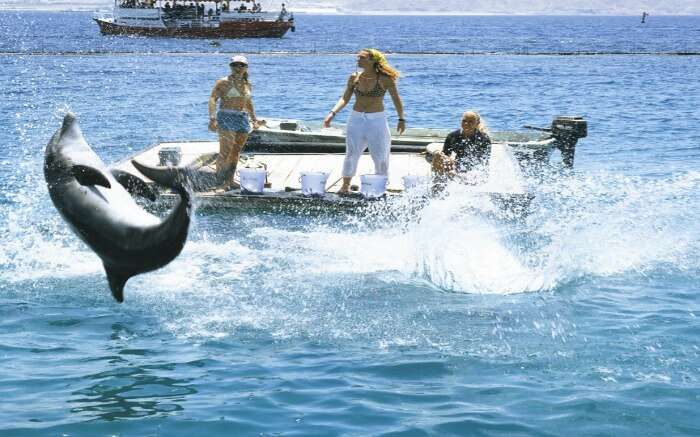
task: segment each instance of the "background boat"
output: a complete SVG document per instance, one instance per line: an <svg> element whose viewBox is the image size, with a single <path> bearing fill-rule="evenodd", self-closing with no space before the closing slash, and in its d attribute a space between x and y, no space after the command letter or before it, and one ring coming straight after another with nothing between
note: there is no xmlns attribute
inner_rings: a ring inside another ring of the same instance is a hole
<svg viewBox="0 0 700 437"><path fill-rule="evenodd" d="M293 15L284 8L276 12L265 12L255 1L252 8L245 6L248 2L220 1L209 1L163 0L140 2L130 0L115 0L112 17L94 18L103 35L127 35L196 38L251 38L255 37L280 38L289 30L295 31Z"/></svg>

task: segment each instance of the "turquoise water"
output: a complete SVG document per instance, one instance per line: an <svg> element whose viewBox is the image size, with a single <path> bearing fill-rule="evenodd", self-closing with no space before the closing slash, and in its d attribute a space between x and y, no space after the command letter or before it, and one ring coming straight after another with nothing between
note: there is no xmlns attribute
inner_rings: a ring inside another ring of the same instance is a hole
<svg viewBox="0 0 700 437"><path fill-rule="evenodd" d="M668 54L698 49L700 18L663 17L640 29L637 18L449 17L298 17L298 32L278 41L226 41L218 48L201 41L100 37L88 14L2 13L0 129L0 364L0 435L47 435L695 435L699 434L700 233L696 212L700 206L699 57ZM399 84L410 126L454 127L462 110L476 107L494 130L548 124L556 114L582 114L589 122L589 136L579 144L574 175L541 181L531 215L521 220L497 220L456 186L415 216L403 215L403 204L376 208L363 216L318 216L303 213L197 210L189 240L181 256L164 269L130 280L122 306L111 300L99 259L72 234L51 204L42 176L43 149L67 109L77 113L88 141L106 162L113 162L160 140L215 139L206 129L206 103L213 81L226 73L226 58L237 49L248 49L257 110L260 115L320 120L330 108L355 64L351 51L369 41L404 52L389 58L405 75ZM470 40L477 55L416 55L431 40L441 52L459 52L475 26L481 38ZM565 46L580 52L643 52L589 56L560 56ZM354 41L356 28L371 29ZM408 37L419 29L421 40Z"/></svg>

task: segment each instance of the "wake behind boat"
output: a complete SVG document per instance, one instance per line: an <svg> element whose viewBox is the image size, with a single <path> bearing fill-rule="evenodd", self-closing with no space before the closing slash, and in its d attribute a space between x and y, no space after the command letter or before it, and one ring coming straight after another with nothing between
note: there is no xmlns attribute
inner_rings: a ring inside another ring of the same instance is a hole
<svg viewBox="0 0 700 437"><path fill-rule="evenodd" d="M248 6L250 2L237 2L228 0L198 1L163 0L115 0L112 17L95 18L103 35L127 35L194 38L247 38L254 37L281 38L289 30L295 31L293 15L283 7L278 11L264 11L258 3L252 2L253 6Z"/></svg>
<svg viewBox="0 0 700 437"><path fill-rule="evenodd" d="M345 132L342 127L325 129L297 120L267 119L267 124L251 134L238 165L238 181L243 187L225 192L203 187L195 195L200 206L229 207L250 207L271 206L356 207L376 198L391 199L411 191L429 194L432 181L430 158L434 152L441 150L447 130L424 128L409 129L400 137L393 131L389 175L386 185L377 193L360 175L352 180L356 192L349 196L337 194L341 184L341 169L345 154ZM527 131L494 132L488 180L484 183L471 187L474 194L487 195L499 205L509 209L526 210L532 197L525 176L537 170L543 163L548 162L553 151L559 149L565 165L573 166L576 142L587 135L587 122L580 117L556 117L549 128L534 128ZM150 181L176 169L188 169L206 177L214 173L219 144L213 141L188 141L156 144L116 164L116 167ZM373 162L366 152L359 161L358 175L373 174ZM302 183L310 174L315 181L322 180L321 188L311 189ZM249 185L248 175L258 176L257 187ZM160 197L175 198L173 193L165 190Z"/></svg>

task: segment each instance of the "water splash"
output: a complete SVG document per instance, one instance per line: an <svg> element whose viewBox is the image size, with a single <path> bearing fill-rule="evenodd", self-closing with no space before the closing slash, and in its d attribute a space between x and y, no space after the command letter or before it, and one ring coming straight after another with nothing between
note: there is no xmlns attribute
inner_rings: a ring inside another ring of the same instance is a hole
<svg viewBox="0 0 700 437"><path fill-rule="evenodd" d="M700 229L693 216L693 210L697 208L700 173L690 172L666 179L654 180L601 173L565 178L556 183L541 185L538 193L540 200L528 222L528 227L531 233L540 239L541 247L532 253L533 259L543 271L565 280L588 275L607 276L632 271L642 273L669 266L678 271L698 268L697 258Z"/></svg>
<svg viewBox="0 0 700 437"><path fill-rule="evenodd" d="M445 198L433 200L416 215L406 216L404 224L388 221L389 211L376 212L359 224L351 221L317 224L313 219L300 230L290 231L282 227L254 227L245 233L252 239L249 251L266 260L265 269L290 268L304 275L339 273L353 275L399 273L409 282L416 278L424 278L439 288L458 292L503 294L550 289L582 276L605 276L629 271L644 272L662 265L684 270L697 268L698 230L692 212L700 177L698 173L690 173L662 181L654 181L602 174L570 177L541 184L530 216L519 222L502 222L483 215L497 210L488 198L474 195L458 184L449 186ZM1 234L6 243L0 257L3 280L35 279L43 276L92 274L102 269L80 243L73 242L70 234L56 217L36 217L31 211L45 212L47 208L36 208L31 197L18 201L4 217L7 226ZM216 267L228 264L224 256L208 256L207 269L192 254L199 242L192 241L183 255L187 262L181 265L185 272L195 268L186 277L202 279L205 274L227 275Z"/></svg>
<svg viewBox="0 0 700 437"><path fill-rule="evenodd" d="M541 275L536 270L530 269L520 257L517 249L510 244L508 228L499 226L480 215L480 211L493 208L488 199L482 197L472 198L471 193L463 192L458 194L454 192L446 198L433 203L423 211L420 221L409 229L408 237L412 243L414 258L414 270L416 274L423 276L440 288L460 292L504 294L538 290L543 287Z"/></svg>
<svg viewBox="0 0 700 437"><path fill-rule="evenodd" d="M646 275L660 269L694 273L698 270L699 230L693 212L697 209L700 172L689 172L665 178L634 178L603 172L551 176L535 180L490 181L519 190L525 181L536 194L529 216L514 219L501 211L487 195L476 193L472 187L454 183L447 186L443 196L418 207L410 196L387 205L377 201L362 217L321 218L308 215L268 217L225 212L197 217L190 240L180 257L164 269L131 279L127 287L127 310L157 317L164 330L185 338L213 338L248 335L275 338L374 339L379 346L425 344L448 349L463 340L445 337L443 319L450 320L451 312L439 316L440 300L484 296L505 300L507 295L545 290L557 291L573 281L616 275ZM23 163L1 215L6 227L0 231L0 281L6 284L51 283L57 279L75 282L71 294L111 306L105 282L103 294L94 292L103 282L100 260L75 238L52 208L47 194L37 196L35 186L43 185L36 157ZM482 311L471 316L489 319L485 325L465 325L464 343L490 325L494 339L483 353L511 353L508 326L529 324L564 340L572 329L564 320L552 329L547 316L526 316L516 313L517 322L500 322L498 311Z"/></svg>

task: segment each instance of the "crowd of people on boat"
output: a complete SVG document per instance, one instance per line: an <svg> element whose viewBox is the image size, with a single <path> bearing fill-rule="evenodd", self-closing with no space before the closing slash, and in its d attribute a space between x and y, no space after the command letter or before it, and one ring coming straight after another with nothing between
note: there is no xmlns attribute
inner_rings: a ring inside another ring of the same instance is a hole
<svg viewBox="0 0 700 437"><path fill-rule="evenodd" d="M154 0L122 0L119 5L120 8L131 9L150 9L156 7L160 7L165 10L175 12L188 10L201 12L202 16L206 8L205 4L211 3L209 11L214 12L214 8L211 6L218 7L218 2L211 1L171 0L162 1ZM253 0L240 0L240 5L237 7L231 7L231 1L227 1L221 2L220 8L222 12L249 12L253 13L262 12L262 4ZM281 15L288 15L284 4L282 4Z"/></svg>
<svg viewBox="0 0 700 437"><path fill-rule="evenodd" d="M138 9L153 8L156 2L155 0L123 0L119 5L120 8L128 8L132 9L136 8Z"/></svg>
<svg viewBox="0 0 700 437"><path fill-rule="evenodd" d="M250 2L253 4L250 7L246 5L247 1L240 4L238 8L233 8L232 11L241 13L245 12L249 12L256 13L262 11L262 7L260 3L256 3L254 0ZM225 3L222 7L222 11L227 12L231 10L229 3Z"/></svg>
<svg viewBox="0 0 700 437"><path fill-rule="evenodd" d="M205 16L205 5L202 3L197 3L191 2L188 4L182 4L174 3L172 7L169 2L165 2L163 9L165 14L168 15L172 14L175 17L188 15ZM208 8L210 10L206 11L208 16L213 16L215 12L212 8Z"/></svg>
<svg viewBox="0 0 700 437"><path fill-rule="evenodd" d="M346 128L346 151L341 174L343 180L338 194L348 194L351 190L351 182L356 173L360 157L368 148L377 175L388 176L391 145L391 134L384 106L384 96L389 94L397 114L396 132L400 135L406 131L406 121L403 104L397 85L400 73L390 65L384 54L375 49L362 49L357 55L357 66L361 69L349 75L343 94L324 118L323 125L328 128L339 112L355 98ZM217 174L223 190L237 188L233 178L237 163L250 133L266 123L256 117L252 96L252 88L248 73L248 60L243 56L237 55L230 59L231 74L216 81L209 99L209 129L219 135L220 149L216 164ZM436 175L447 178L487 166L491 148L491 142L486 125L477 111L466 111L462 115L459 129L452 132L445 138L442 150L432 154L432 169Z"/></svg>

